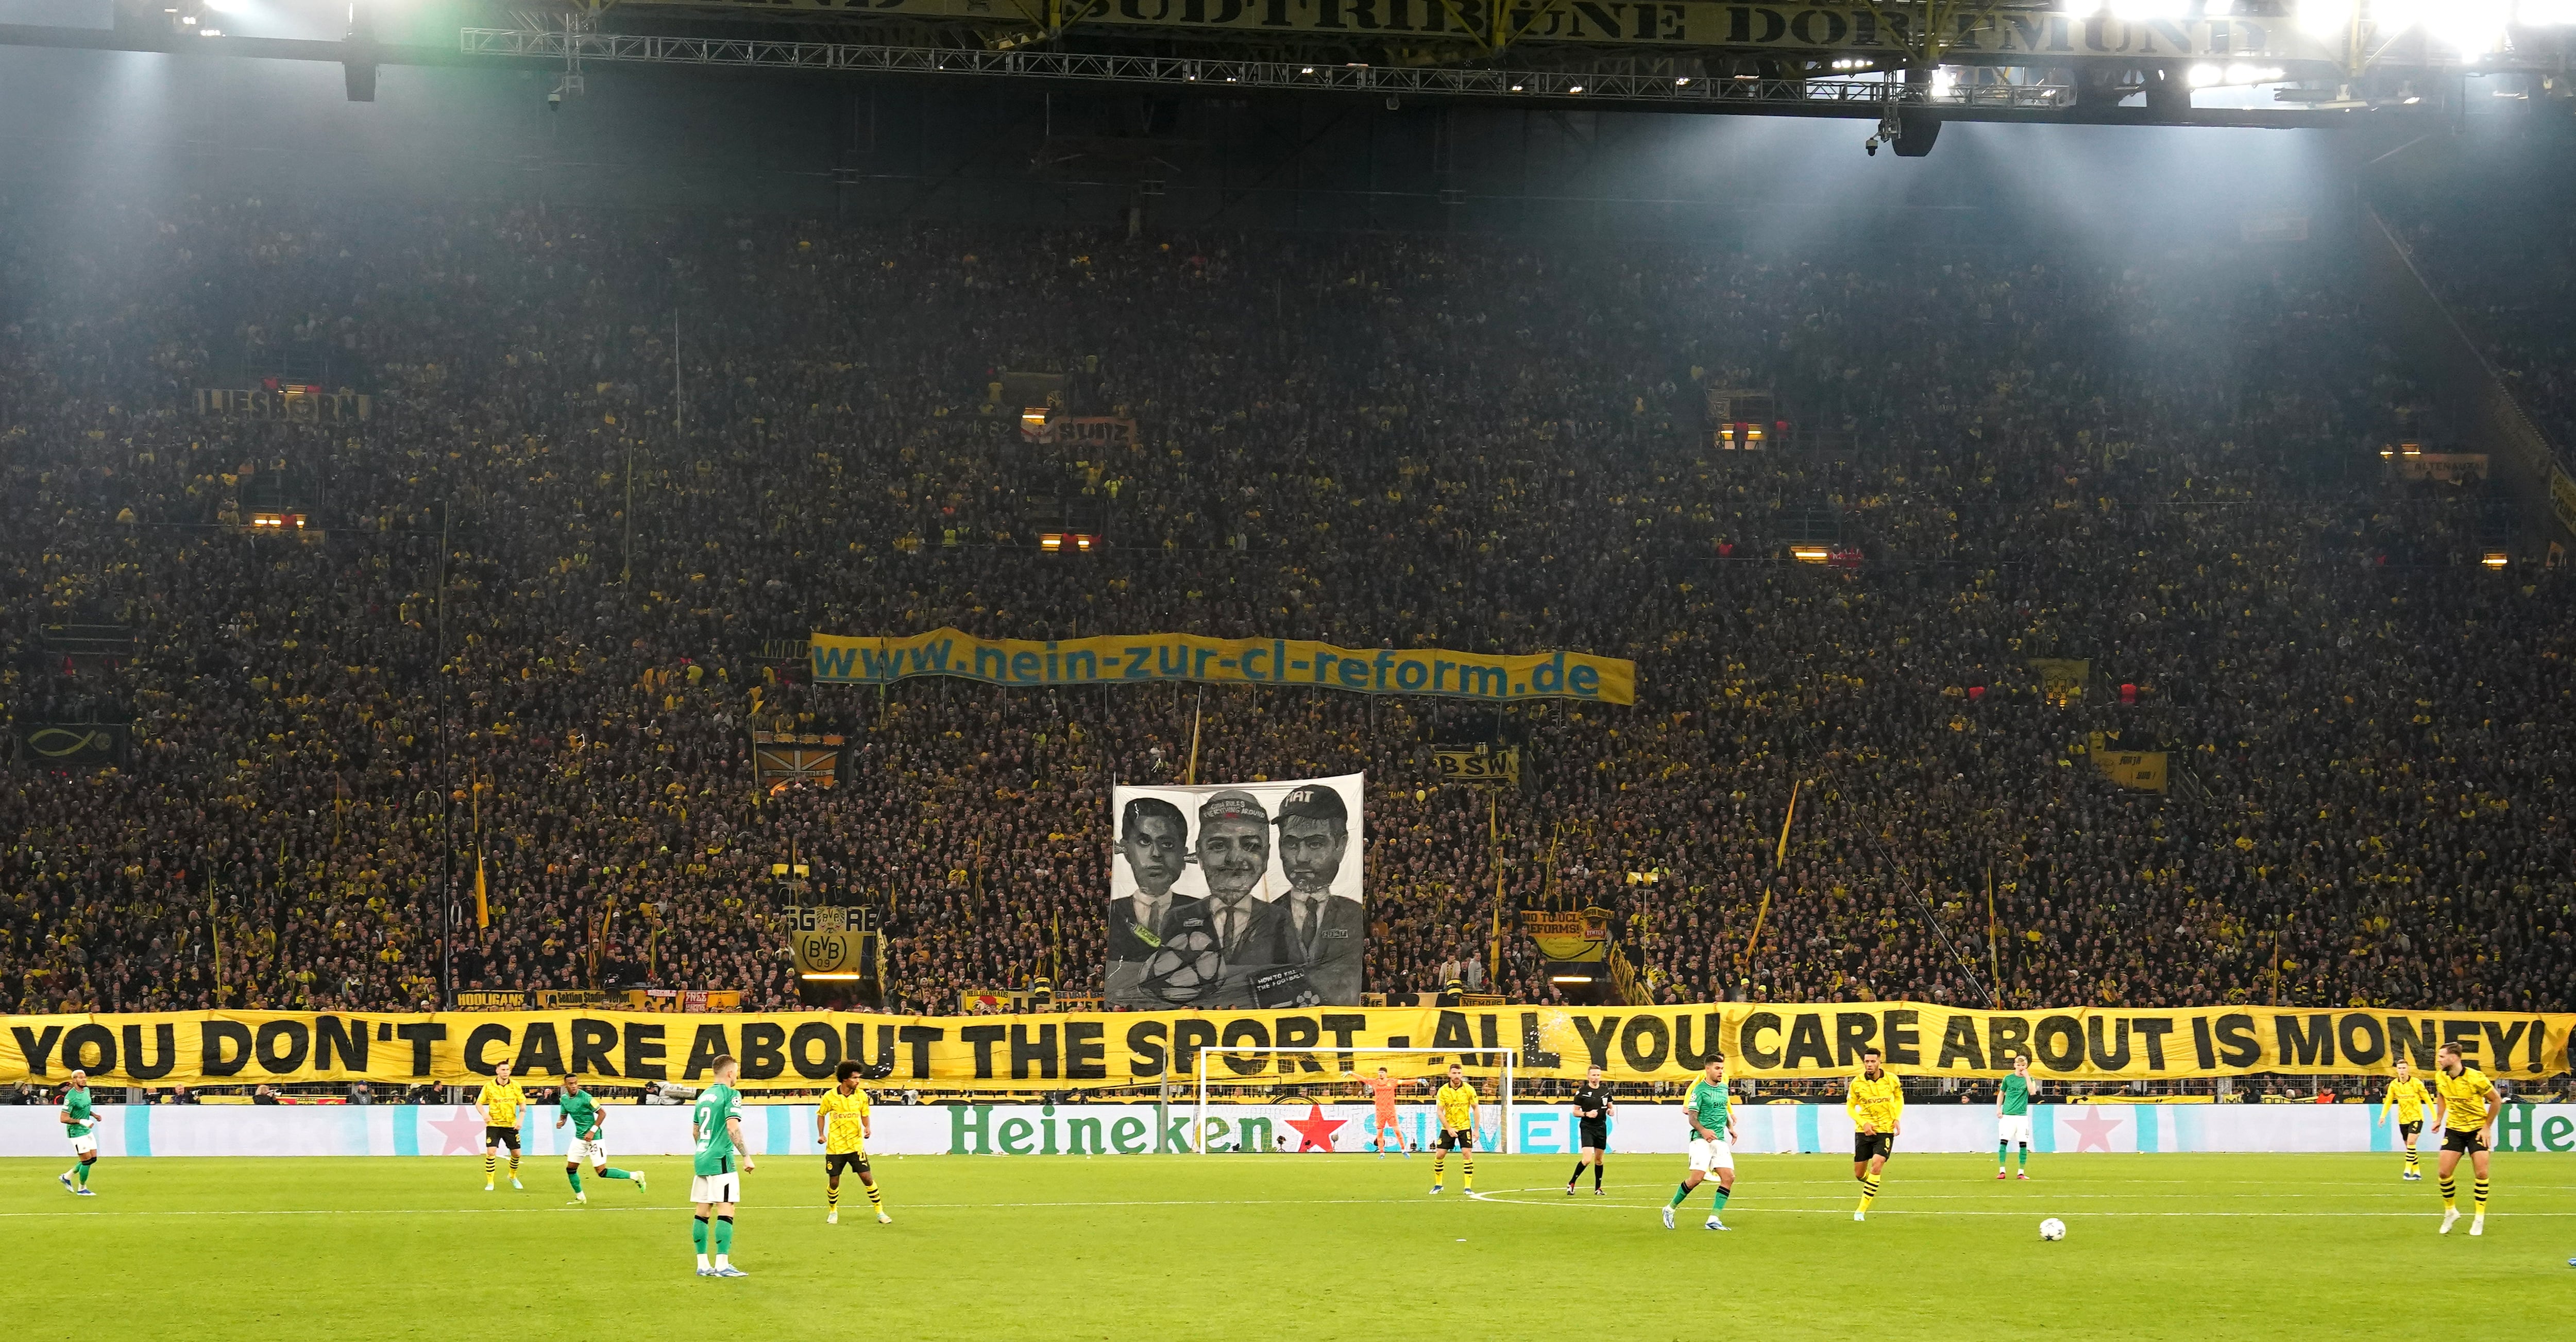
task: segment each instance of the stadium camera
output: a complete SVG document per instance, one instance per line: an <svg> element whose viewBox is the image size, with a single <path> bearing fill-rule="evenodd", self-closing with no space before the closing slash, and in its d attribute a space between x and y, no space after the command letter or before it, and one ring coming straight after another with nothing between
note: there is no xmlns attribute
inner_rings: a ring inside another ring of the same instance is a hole
<svg viewBox="0 0 2576 1342"><path fill-rule="evenodd" d="M1868 155L1874 157L1878 151L1881 141L1880 136L1872 135L1865 142L1865 149Z"/></svg>
<svg viewBox="0 0 2576 1342"><path fill-rule="evenodd" d="M555 90L548 93L546 101L550 111L559 111L563 100L561 90Z"/></svg>
<svg viewBox="0 0 2576 1342"><path fill-rule="evenodd" d="M1385 99L1385 108L1389 111L1396 111L1400 109L1400 99L1398 95L1390 94Z"/></svg>

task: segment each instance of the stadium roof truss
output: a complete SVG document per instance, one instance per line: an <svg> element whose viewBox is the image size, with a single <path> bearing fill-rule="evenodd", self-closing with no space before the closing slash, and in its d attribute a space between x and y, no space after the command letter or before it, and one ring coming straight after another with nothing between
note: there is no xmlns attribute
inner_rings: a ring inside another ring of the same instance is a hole
<svg viewBox="0 0 2576 1342"><path fill-rule="evenodd" d="M2357 110L2429 113L2461 73L2523 74L2533 95L2564 95L2570 29L2513 29L2498 51L2463 61L2418 31L2380 32L2363 16L2322 37L2297 22L2290 0L2173 0L2143 9L2176 17L2122 18L2103 0L1114 0L461 0L453 45L422 41L437 30L412 17L408 43L381 40L374 9L390 0L357 0L342 42L197 35L196 0L118 0L118 29L106 34L0 25L0 42L330 60L349 68L351 97L371 96L375 65L549 62L564 73L557 90L578 92L584 62L643 63L922 77L974 76L1211 91L1235 89L1480 101L1647 105L1675 110L1892 118L1899 107L1947 119L2307 126L2336 123ZM2191 108L2191 86L2217 70L2259 70L2298 90L2284 108L2218 112Z"/></svg>

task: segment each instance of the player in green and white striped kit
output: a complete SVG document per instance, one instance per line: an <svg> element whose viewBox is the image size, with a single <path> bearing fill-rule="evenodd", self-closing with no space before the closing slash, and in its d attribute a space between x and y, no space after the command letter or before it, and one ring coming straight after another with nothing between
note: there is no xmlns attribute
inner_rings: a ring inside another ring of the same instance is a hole
<svg viewBox="0 0 2576 1342"><path fill-rule="evenodd" d="M587 1204L580 1166L586 1161L592 1164L598 1178L632 1181L639 1193L645 1191L646 1181L642 1172L630 1172L609 1166L604 1140L604 1112L577 1077L566 1077L559 1098L558 1131L569 1123L573 1134L566 1147L566 1174L577 1203Z"/></svg>
<svg viewBox="0 0 2576 1342"><path fill-rule="evenodd" d="M95 1196L89 1185L92 1169L98 1159L95 1131L98 1121L93 1108L85 1071L75 1070L69 1076L58 1116L75 1155L76 1164L57 1178L66 1190L81 1196Z"/></svg>
<svg viewBox="0 0 2576 1342"><path fill-rule="evenodd" d="M2006 1179L2006 1156L2009 1147L2018 1142L2021 1167L2018 1178L2028 1180L2027 1163L2033 1128L2029 1106L2039 1087L2038 1081L2028 1075L2029 1058L2014 1053L2010 1058L2014 1071L2000 1082L1998 1100L1998 1164L1996 1180Z"/></svg>
<svg viewBox="0 0 2576 1342"><path fill-rule="evenodd" d="M1713 1056L1706 1063L1704 1076L1694 1080L1686 1096L1684 1111L1693 1133L1689 1146L1689 1170L1670 1203L1661 1212L1666 1229L1675 1228L1675 1211L1712 1171L1719 1182L1704 1229L1719 1231L1728 1230L1719 1217L1731 1194L1734 1175L1730 1148L1736 1134L1730 1095L1723 1074L1723 1059Z"/></svg>

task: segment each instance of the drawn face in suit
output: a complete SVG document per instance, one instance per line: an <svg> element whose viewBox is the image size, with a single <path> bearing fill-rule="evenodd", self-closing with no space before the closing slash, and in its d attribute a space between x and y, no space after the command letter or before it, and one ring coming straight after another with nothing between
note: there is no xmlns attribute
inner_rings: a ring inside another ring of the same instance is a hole
<svg viewBox="0 0 2576 1342"><path fill-rule="evenodd" d="M1338 873L1348 845L1347 826L1342 822L1291 815L1280 821L1280 857L1283 870L1294 892L1318 896L1326 894Z"/></svg>
<svg viewBox="0 0 2576 1342"><path fill-rule="evenodd" d="M1139 889L1147 898L1159 901L1167 896L1184 871L1187 845L1186 825L1177 808L1153 798L1131 803L1119 844Z"/></svg>
<svg viewBox="0 0 2576 1342"><path fill-rule="evenodd" d="M1199 842L1200 864L1211 898L1230 901L1247 896L1259 885L1267 870L1269 855L1269 826L1260 819L1246 817L1203 820Z"/></svg>

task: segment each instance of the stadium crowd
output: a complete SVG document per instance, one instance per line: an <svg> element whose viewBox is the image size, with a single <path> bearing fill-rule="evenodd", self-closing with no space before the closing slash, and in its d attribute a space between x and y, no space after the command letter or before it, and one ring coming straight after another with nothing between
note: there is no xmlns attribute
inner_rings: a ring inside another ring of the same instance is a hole
<svg viewBox="0 0 2576 1342"><path fill-rule="evenodd" d="M1607 908L1654 999L2387 1003L2523 1010L2563 1005L2576 911L2560 782L2576 764L2568 581L2532 561L2493 570L2486 495L2389 479L2369 447L2395 385L2330 249L2094 258L2015 243L1921 255L1558 248L1395 237L1126 239L486 210L398 217L246 199L17 215L0 228L0 685L15 753L0 781L0 998L20 1013L261 1005L390 1008L438 1001L442 913L460 912L455 988L736 988L750 1007L794 1003L769 866L793 859L888 910L895 1002L926 1012L1043 974L1071 997L1096 991L1105 936L1112 780L1263 780L1365 770L1370 990L1431 991L1488 951L1498 870L1510 907ZM1018 690L923 678L877 693L814 684L794 654L810 631L905 634L947 625L989 638L1162 631L1635 659L1638 703L1500 706L1277 688ZM198 414L189 396L328 356L322 377L370 392L366 419ZM750 774L754 729L845 736L840 785L763 795ZM1135 423L1132 444L1026 442L1006 372L1058 371L1060 411ZM1791 427L1764 453L1713 451L1700 425L1707 384L1773 388ZM1437 785L1430 747L1478 739L1522 746L1526 785L1497 797ZM126 724L114 768L62 768L28 744L41 724ZM2097 749L2167 751L2166 791L2124 790L2093 765ZM1515 1001L1554 993L1522 938L1480 971ZM2047 693L2032 658L2086 659L2078 693ZM1042 554L1039 530L1103 533L1093 553ZM1795 541L1857 553L1857 563L1793 563Z"/></svg>

